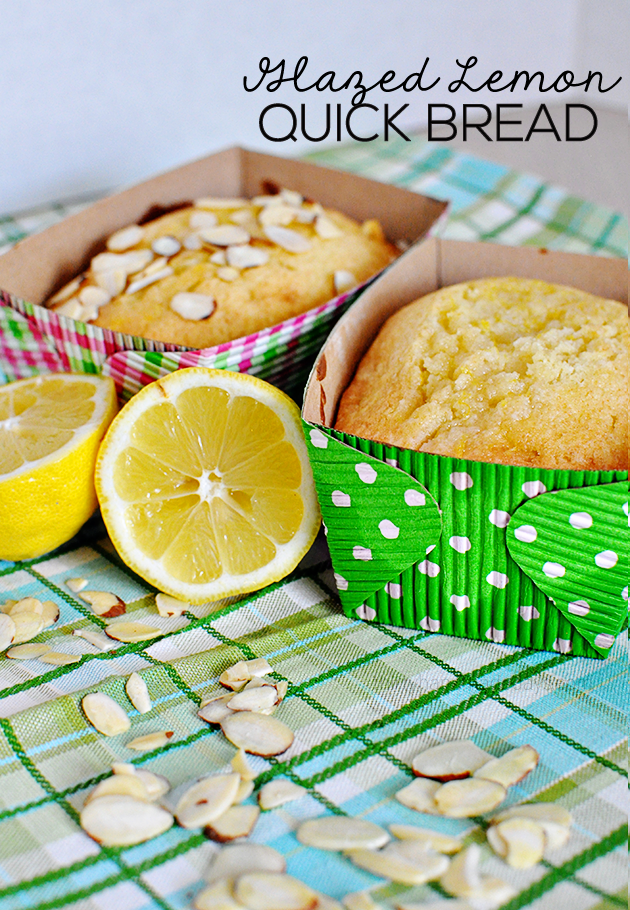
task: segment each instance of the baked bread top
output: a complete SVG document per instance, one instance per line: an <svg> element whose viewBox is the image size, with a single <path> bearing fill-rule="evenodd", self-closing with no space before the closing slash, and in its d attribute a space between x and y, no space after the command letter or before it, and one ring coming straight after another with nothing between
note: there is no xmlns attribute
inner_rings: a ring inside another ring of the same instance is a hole
<svg viewBox="0 0 630 910"><path fill-rule="evenodd" d="M355 435L410 449L474 460L554 469L621 470L628 468L628 380L630 341L626 306L573 288L513 277L476 280L443 288L404 307L385 323L341 400L335 428Z"/></svg>
<svg viewBox="0 0 630 910"><path fill-rule="evenodd" d="M283 190L276 194L246 199L204 198L143 224L125 227L108 238L106 252L95 255L87 272L60 291L46 304L64 315L116 331L195 348L207 347L247 335L281 322L325 302L372 276L395 258L397 251L386 241L378 221L359 223L344 215L307 200L294 191Z"/></svg>

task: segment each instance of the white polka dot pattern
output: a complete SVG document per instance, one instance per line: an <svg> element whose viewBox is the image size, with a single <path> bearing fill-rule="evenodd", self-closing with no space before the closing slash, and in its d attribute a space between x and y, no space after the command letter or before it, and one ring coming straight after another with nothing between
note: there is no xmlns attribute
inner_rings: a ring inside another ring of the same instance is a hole
<svg viewBox="0 0 630 910"><path fill-rule="evenodd" d="M574 615L581 616L587 615L590 611L590 606L587 601L581 600L577 600L569 603L568 606L568 612Z"/></svg>
<svg viewBox="0 0 630 910"><path fill-rule="evenodd" d="M486 631L486 638L496 643L502 643L505 639L505 631L503 630L491 627Z"/></svg>
<svg viewBox="0 0 630 910"><path fill-rule="evenodd" d="M466 595L453 595L450 597L450 601L458 612L461 612L466 609L470 608L470 598Z"/></svg>
<svg viewBox="0 0 630 910"><path fill-rule="evenodd" d="M356 465L355 469L358 476L365 484L373 484L377 478L377 471L368 463L363 462Z"/></svg>
<svg viewBox="0 0 630 910"><path fill-rule="evenodd" d="M508 575L497 571L491 571L486 577L486 581L492 586L501 589L505 588L509 581Z"/></svg>
<svg viewBox="0 0 630 910"><path fill-rule="evenodd" d="M540 615L539 611L532 605L521 605L518 609L519 615L525 622L529 622L533 620L538 619Z"/></svg>
<svg viewBox="0 0 630 910"><path fill-rule="evenodd" d="M350 495L344 492L336 490L331 494L331 499L334 506L338 507L343 507L347 508L351 506L351 499Z"/></svg>
<svg viewBox="0 0 630 910"><path fill-rule="evenodd" d="M407 505L411 507L416 506L424 506L426 502L426 496L418 490L410 489L405 491L404 496L404 500Z"/></svg>
<svg viewBox="0 0 630 910"><path fill-rule="evenodd" d="M339 591L344 591L348 590L348 581L344 577L337 573L334 573L334 577L336 585Z"/></svg>
<svg viewBox="0 0 630 910"><path fill-rule="evenodd" d="M392 598L397 600L401 598L402 590L401 585L396 583L391 582L386 585L385 589L387 594Z"/></svg>
<svg viewBox="0 0 630 910"><path fill-rule="evenodd" d="M424 630L430 632L437 632L440 630L441 624L438 619L434 619L430 617L423 617L420 621L420 627Z"/></svg>
<svg viewBox="0 0 630 910"><path fill-rule="evenodd" d="M523 525L514 529L514 536L520 541L528 543L534 542L537 538L537 531L532 525Z"/></svg>
<svg viewBox="0 0 630 910"><path fill-rule="evenodd" d="M468 489L473 486L473 478L466 472L452 472L449 479L451 483L456 490L462 491Z"/></svg>
<svg viewBox="0 0 630 910"><path fill-rule="evenodd" d="M511 517L508 512L496 509L493 509L489 515L489 522L499 528L507 527Z"/></svg>
<svg viewBox="0 0 630 910"><path fill-rule="evenodd" d="M596 636L595 641L595 646L603 648L610 648L614 642L614 636L605 633L601 633Z"/></svg>
<svg viewBox="0 0 630 910"><path fill-rule="evenodd" d="M543 482L537 480L523 483L522 490L528 498L532 498L546 492L547 488Z"/></svg>
<svg viewBox="0 0 630 910"><path fill-rule="evenodd" d="M381 534L387 539L397 539L401 530L394 523L387 519L380 521L378 528Z"/></svg>
<svg viewBox="0 0 630 910"><path fill-rule="evenodd" d="M611 550L606 550L599 553L595 556L595 562L598 567L606 569L614 568L618 561L618 554Z"/></svg>
<svg viewBox="0 0 630 910"><path fill-rule="evenodd" d="M311 444L315 447L321 449L326 449L328 446L328 437L318 429L311 429L309 434L310 436Z"/></svg>
<svg viewBox="0 0 630 910"><path fill-rule="evenodd" d="M430 577L434 577L438 575L440 571L440 567L435 563L431 562L426 559L418 564L418 569L421 573L429 576Z"/></svg>
<svg viewBox="0 0 630 910"><path fill-rule="evenodd" d="M376 617L376 611L372 608L366 605L367 604L362 604L356 609L356 613L359 618L365 620L369 621L373 621Z"/></svg>
<svg viewBox="0 0 630 910"><path fill-rule="evenodd" d="M553 644L553 650L557 652L565 654L570 652L572 649L572 643L570 639L557 638Z"/></svg>
<svg viewBox="0 0 630 910"><path fill-rule="evenodd" d="M550 561L543 563L542 569L543 573L549 578L555 578L564 577L566 570L565 566L555 562Z"/></svg>
<svg viewBox="0 0 630 910"><path fill-rule="evenodd" d="M352 551L354 559L362 561L368 561L372 560L372 552L370 548L363 547L363 546L358 545L354 546Z"/></svg>
<svg viewBox="0 0 630 910"><path fill-rule="evenodd" d="M468 537L462 536L452 536L449 540L449 544L456 552L463 553L468 552L471 548L471 543Z"/></svg>
<svg viewBox="0 0 630 910"><path fill-rule="evenodd" d="M591 527L593 523L592 516L586 512L575 512L570 515L569 522L572 527L577 530L586 529Z"/></svg>

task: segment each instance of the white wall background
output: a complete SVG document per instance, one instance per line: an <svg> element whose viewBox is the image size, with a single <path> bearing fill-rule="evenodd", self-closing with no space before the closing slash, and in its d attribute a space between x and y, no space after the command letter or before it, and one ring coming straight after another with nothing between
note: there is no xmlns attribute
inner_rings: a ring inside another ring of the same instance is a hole
<svg viewBox="0 0 630 910"><path fill-rule="evenodd" d="M0 27L3 51L0 73L0 212L14 211L61 198L70 198L130 183L226 145L241 144L279 154L294 154L309 148L308 142L278 144L265 141L258 129L258 114L268 102L308 103L309 113L324 115L326 100L349 107L350 92L298 95L286 87L272 95L260 90L250 95L243 90L242 76L256 77L259 58L286 59L291 69L300 56L308 55L310 81L332 68L344 79L356 68L372 83L390 68L402 77L418 69L427 55L431 58L429 74L443 76L440 85L430 93L383 95L373 91L367 100L376 105L411 103L399 125L422 127L427 102L512 102L565 101L568 95L538 97L534 92L496 95L448 95L445 85L459 74L454 60L477 55L479 71L487 76L492 70L541 69L552 78L567 68L580 72L601 67L611 82L627 64L626 0L310 0L235 0L223 3L209 0L1 0ZM607 96L580 98L590 104L627 105L627 77L621 88Z"/></svg>

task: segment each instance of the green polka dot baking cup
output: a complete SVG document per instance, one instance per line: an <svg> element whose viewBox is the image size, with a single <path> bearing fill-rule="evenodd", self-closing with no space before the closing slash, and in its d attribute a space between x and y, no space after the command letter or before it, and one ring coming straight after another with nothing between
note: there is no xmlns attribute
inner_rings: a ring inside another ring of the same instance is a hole
<svg viewBox="0 0 630 910"><path fill-rule="evenodd" d="M626 621L628 605L628 487L626 472L554 471L468 461L387 446L306 422L304 427L343 612L351 617L462 637L591 657L605 657Z"/></svg>

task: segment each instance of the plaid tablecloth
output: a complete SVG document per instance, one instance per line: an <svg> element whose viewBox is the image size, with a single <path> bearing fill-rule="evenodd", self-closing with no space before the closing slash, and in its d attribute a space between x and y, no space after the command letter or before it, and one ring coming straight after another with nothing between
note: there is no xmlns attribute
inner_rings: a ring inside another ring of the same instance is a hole
<svg viewBox="0 0 630 910"><path fill-rule="evenodd" d="M626 906L626 813L627 657L621 636L607 661L594 661L352 621L341 613L322 542L291 577L257 594L229 604L199 608L179 619L164 620L155 613L154 591L119 562L97 519L76 540L47 557L20 564L0 563L0 601L30 595L60 603L61 621L41 636L57 649L80 655L80 662L57 669L36 661L0 661L0 910L71 908L78 910L177 910L189 907L217 847L198 831L175 828L148 843L129 849L100 848L77 826L78 813L88 790L110 773L111 761L130 761L165 775L176 789L199 776L225 769L235 751L220 733L200 721L196 712L203 692L215 687L220 672L238 659L265 656L290 689L278 716L296 732L294 746L276 760L252 759L261 783L283 775L307 788L307 797L261 815L251 839L280 849L291 873L336 898L369 886L381 906L390 909L403 894L407 900L443 897L438 885L408 888L379 880L339 855L300 846L293 832L301 820L327 813L358 816L386 825L393 822L425 823L484 845L483 827L475 822L420 816L395 801L392 795L411 779L410 760L418 751L443 740L469 737L493 754L530 742L542 755L538 769L509 792L508 803L552 799L569 808L575 820L569 843L531 871L512 871L483 846L485 869L513 883L520 893L507 907L543 910L606 910ZM420 140L338 148L312 155L310 159L451 200L453 209L442 235L621 256L628 255L624 218L525 175ZM91 588L116 591L129 605L127 611L163 630L159 639L100 652L71 631L105 625L67 588L66 579L79 575L89 579ZM130 714L133 729L125 736L104 739L87 724L78 703L92 687L110 693ZM26 215L0 218L0 247L69 214L75 207L59 205ZM124 681L133 669L144 675L154 704L150 714L139 715L125 698ZM175 731L167 746L148 753L134 753L124 747L131 737L158 729ZM0 365L6 379L45 368L34 350L26 370L6 361ZM14 321L28 350L28 330Z"/></svg>

